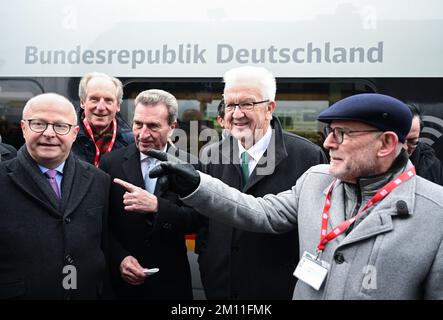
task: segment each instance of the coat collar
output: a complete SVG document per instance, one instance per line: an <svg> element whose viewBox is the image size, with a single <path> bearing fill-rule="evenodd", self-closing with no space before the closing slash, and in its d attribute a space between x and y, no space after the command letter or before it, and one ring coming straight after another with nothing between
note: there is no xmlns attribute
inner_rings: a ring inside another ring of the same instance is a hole
<svg viewBox="0 0 443 320"><path fill-rule="evenodd" d="M405 201L409 214L413 214L412 208L414 208L415 202L416 177L413 178L402 184L396 188L385 198L374 206L370 208L366 217L354 227L352 231L347 235L344 233L340 235L334 240L340 247L349 244L356 242L388 232L394 229L393 218L399 218L398 215L397 203L400 201ZM338 180L334 186L333 195L331 199L331 206L328 232L344 221L344 211L345 209L343 205L345 196L344 183ZM408 170L414 165L408 160L406 166L400 170L396 170L394 177L404 171ZM326 188L323 194L327 194L328 188ZM392 172L388 172L387 175L392 175Z"/></svg>
<svg viewBox="0 0 443 320"><path fill-rule="evenodd" d="M283 137L283 131L280 123L277 117L273 116L270 125L270 129L272 129L272 136L267 149L258 162L256 167L251 174L247 183L243 188L243 192L245 192L251 188L265 177L272 174L275 170L275 169L288 155L285 143ZM234 164L239 175L241 176L241 168L239 164L239 150L237 141L231 134L221 143L221 153L222 163L229 163Z"/></svg>
<svg viewBox="0 0 443 320"><path fill-rule="evenodd" d="M7 165L8 174L12 181L21 189L35 200L39 204L48 209L48 213L59 216L68 216L75 210L89 191L89 187L93 180L92 167L77 160L70 154L66 160L62 182L62 196L61 203L57 200L53 191L44 175L41 172L36 163L29 154L25 145L18 151L17 160L12 162Z"/></svg>
<svg viewBox="0 0 443 320"><path fill-rule="evenodd" d="M73 155L70 155L66 161L63 180L62 183L62 192L70 197L62 197L61 208L65 216L68 216L73 213L87 195L93 191L89 189L93 181L95 167L79 160L76 161Z"/></svg>
<svg viewBox="0 0 443 320"><path fill-rule="evenodd" d="M140 158L140 154L134 143L127 147L124 156L124 160L122 164L122 169L127 181L141 188L144 188L144 183L141 168Z"/></svg>

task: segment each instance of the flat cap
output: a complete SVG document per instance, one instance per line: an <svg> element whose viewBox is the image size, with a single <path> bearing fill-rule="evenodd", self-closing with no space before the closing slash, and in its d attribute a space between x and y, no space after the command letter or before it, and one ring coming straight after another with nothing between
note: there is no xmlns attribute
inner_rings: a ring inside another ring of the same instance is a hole
<svg viewBox="0 0 443 320"><path fill-rule="evenodd" d="M400 142L404 143L406 137L410 130L413 116L406 104L395 98L386 95L371 93L359 94L348 97L337 102L319 114L318 121L329 123L335 120L346 120L363 122L379 129L384 132L387 131L392 131L396 133Z"/></svg>

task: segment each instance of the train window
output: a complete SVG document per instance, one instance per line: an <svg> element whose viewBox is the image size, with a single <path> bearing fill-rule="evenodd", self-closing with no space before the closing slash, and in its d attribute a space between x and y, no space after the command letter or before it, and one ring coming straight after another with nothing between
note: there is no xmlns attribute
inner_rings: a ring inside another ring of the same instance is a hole
<svg viewBox="0 0 443 320"><path fill-rule="evenodd" d="M323 140L321 125L316 121L317 115L331 104L343 98L353 94L371 92L376 91L368 80L344 80L338 81L322 80L278 79L276 100L277 107L274 113L280 120L285 130L303 136L320 145ZM128 79L125 83L124 94L124 101L120 112L130 123L133 117L134 99L141 91L153 88L166 90L171 93L177 98L179 105L179 127L189 133L189 121L198 121L199 130L209 127L221 131L216 121L217 109L223 90L223 84L220 79L198 81L192 80L188 82L182 80L178 81L161 82L142 79L132 80ZM207 141L199 141L199 148ZM187 147L189 152L189 143Z"/></svg>
<svg viewBox="0 0 443 320"><path fill-rule="evenodd" d="M0 82L0 133L3 142L14 145L18 149L24 142L20 125L20 121L22 117L22 110L28 100L34 96L43 92L41 86L33 80L1 79Z"/></svg>

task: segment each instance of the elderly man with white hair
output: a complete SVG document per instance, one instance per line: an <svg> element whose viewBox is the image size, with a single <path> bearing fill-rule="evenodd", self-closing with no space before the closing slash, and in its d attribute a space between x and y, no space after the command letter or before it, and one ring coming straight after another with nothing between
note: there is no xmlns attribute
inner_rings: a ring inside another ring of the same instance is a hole
<svg viewBox="0 0 443 320"><path fill-rule="evenodd" d="M412 115L407 106L397 99L379 94L360 94L343 99L321 113L317 120L327 123L324 147L329 150L331 164L314 166L303 175L292 188L277 195L267 195L262 198L256 198L229 187L218 180L201 173L186 164L165 162L151 172L152 176L168 176L172 188L181 195L182 201L208 216L246 230L260 232L281 233L298 227L302 257L293 275L299 278L294 293L293 299L443 299L443 202L442 198L443 188L418 176L403 146L411 125ZM163 154L155 153L158 158L165 158Z"/></svg>

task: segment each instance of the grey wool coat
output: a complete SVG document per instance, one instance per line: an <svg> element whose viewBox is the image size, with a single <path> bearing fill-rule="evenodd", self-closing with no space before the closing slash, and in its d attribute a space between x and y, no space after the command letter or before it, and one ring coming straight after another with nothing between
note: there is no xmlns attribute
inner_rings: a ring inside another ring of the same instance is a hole
<svg viewBox="0 0 443 320"><path fill-rule="evenodd" d="M395 189L385 198L369 209L367 216L347 234L343 233L329 243L321 258L331 264L326 280L318 291L298 280L294 293L293 299L443 299L443 188L420 177L415 176ZM321 216L328 187L333 179L328 172L328 165L318 165L308 170L291 189L276 195L267 195L263 198L255 198L228 187L210 176L201 174L201 182L198 189L182 200L202 213L240 228L252 231L279 233L298 227L301 253L307 251L314 254L320 238ZM328 232L344 220L344 183L338 181L335 185L332 196ZM400 216L397 207L399 199L406 203L409 214L405 217ZM413 165L408 161L407 168Z"/></svg>

